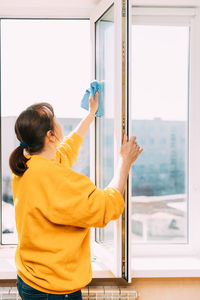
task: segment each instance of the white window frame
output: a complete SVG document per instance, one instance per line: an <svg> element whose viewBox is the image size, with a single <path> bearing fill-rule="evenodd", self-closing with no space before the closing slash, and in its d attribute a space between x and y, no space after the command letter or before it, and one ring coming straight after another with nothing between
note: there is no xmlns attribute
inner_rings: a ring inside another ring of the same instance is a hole
<svg viewBox="0 0 200 300"><path fill-rule="evenodd" d="M122 44L122 21L121 17L122 5L122 0L102 0L91 14L91 35L92 57L93 55L91 73L93 78L95 78L95 35L93 23L95 23L104 12L114 3L114 14L115 50L115 76L114 80L118 83L115 88L115 101L119 104L115 106L114 129L114 152L114 170L116 169L120 151L121 143L121 124L120 120L122 119L122 103L121 99L122 91L122 61L121 48L118 46ZM121 278L122 274L122 219L121 217L114 222L114 246L115 250L113 256L116 263L109 270L105 270L101 272L101 277L112 277L116 278L117 277ZM109 261L113 260L112 254L107 251L104 246L100 244L95 241L95 231L96 230L92 229L91 239L92 245L94 251L102 261L107 262L104 264L104 268L109 266ZM90 173L94 182L95 180L95 145L91 142L91 160L90 167L91 165ZM128 271L128 282L131 283L131 278L130 257L128 257L127 264L129 264ZM91 138L95 139L95 125L94 123L92 128L91 126Z"/></svg>
<svg viewBox="0 0 200 300"><path fill-rule="evenodd" d="M200 41L198 40L200 35L200 13L198 0L134 0L133 5L137 6L137 19L141 21L148 16L140 16L141 12L145 9L147 14L147 6L152 6L151 11L151 15L154 10L154 6L169 6L167 17L163 15L160 20L177 20L179 25L188 19L191 27L190 71L190 104L189 117L190 121L189 126L189 146L189 159L190 163L189 168L189 195L190 199L189 204L189 223L190 241L189 245L165 245L161 246L155 245L134 245L134 256L132 259L132 277L192 277L200 276L200 245L197 228L200 228L200 200L200 182L198 178L200 167L200 145L199 141L200 123L199 113L200 109L200 86L198 83L200 76ZM86 8L77 10L77 8L65 9L56 4L52 7L43 7L43 10L37 5L33 7L17 7L5 5L1 11L1 17L31 18L63 18L76 18L81 17L85 18L90 17ZM16 246L5 245L0 245L0 279L15 279L16 275L13 258ZM91 179L94 179L94 156L91 160ZM109 274L103 276L102 272L98 272L93 273L93 277L109 277ZM95 153L95 145L91 143L91 153ZM91 136L94 136L94 123L91 128ZM174 8L171 6L181 6L181 4L189 7ZM185 15L186 11L191 13ZM131 34L129 38L131 45ZM189 6L195 6L190 9ZM164 7L161 10L166 11ZM172 13L176 10L176 14ZM153 18L149 16L152 20L153 23ZM121 50L117 49L118 53ZM129 94L131 98L131 92Z"/></svg>
<svg viewBox="0 0 200 300"><path fill-rule="evenodd" d="M190 49L189 92L189 137L188 139L189 143L188 148L189 153L188 157L189 163L188 167L189 171L188 190L189 197L188 202L188 244L166 244L162 245L152 244L132 244L132 248L134 255L132 259L132 271L133 277L184 276L200 276L200 240L198 230L200 227L200 183L199 179L200 161L199 152L200 154L200 141L199 143L200 121L199 115L200 109L200 86L198 82L200 78L200 58L198 54L200 51L200 43L199 39L200 33L200 9L196 7L138 7L134 6L132 11L134 20L134 24L141 25L157 25L190 26ZM157 5L162 2L166 5L166 1L158 1L150 1ZM131 97L132 94L130 90L130 105L133 100ZM148 1L143 0L141 5ZM131 48L131 35L130 38L130 46ZM130 16L130 22L133 20ZM133 5L136 5L134 0Z"/></svg>

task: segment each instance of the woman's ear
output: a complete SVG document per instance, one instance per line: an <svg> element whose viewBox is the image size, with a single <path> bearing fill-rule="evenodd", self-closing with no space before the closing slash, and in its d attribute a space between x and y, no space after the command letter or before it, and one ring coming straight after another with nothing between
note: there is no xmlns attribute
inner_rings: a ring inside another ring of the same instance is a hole
<svg viewBox="0 0 200 300"><path fill-rule="evenodd" d="M50 142L55 142L56 140L56 138L54 132L51 130L47 131L47 134L46 135Z"/></svg>

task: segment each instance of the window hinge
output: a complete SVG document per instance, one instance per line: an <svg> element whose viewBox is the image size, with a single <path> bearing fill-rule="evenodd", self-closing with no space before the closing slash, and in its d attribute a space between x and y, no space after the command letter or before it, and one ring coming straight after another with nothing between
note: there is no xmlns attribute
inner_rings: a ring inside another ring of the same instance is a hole
<svg viewBox="0 0 200 300"><path fill-rule="evenodd" d="M125 258L123 258L122 261L122 276L125 276Z"/></svg>
<svg viewBox="0 0 200 300"><path fill-rule="evenodd" d="M126 0L122 0L122 17L126 17Z"/></svg>

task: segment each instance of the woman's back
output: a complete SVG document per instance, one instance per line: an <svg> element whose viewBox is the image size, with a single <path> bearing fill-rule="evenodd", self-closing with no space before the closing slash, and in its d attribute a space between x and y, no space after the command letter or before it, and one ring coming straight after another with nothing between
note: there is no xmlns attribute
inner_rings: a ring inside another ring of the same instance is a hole
<svg viewBox="0 0 200 300"><path fill-rule="evenodd" d="M39 155L25 156L30 158L27 162L28 169L22 176L18 176L12 173L12 184L16 224L19 242L16 250L15 261L19 276L29 285L38 290L48 293L58 293L62 294L76 291L84 287L91 281L92 277L90 250L90 227L103 227L111 220L119 218L125 206L123 197L120 192L113 188L108 188L104 190L98 189L87 176L77 173L70 168L76 160L79 148L84 140L79 135L74 132L69 137L65 138L57 149L55 162Z"/></svg>

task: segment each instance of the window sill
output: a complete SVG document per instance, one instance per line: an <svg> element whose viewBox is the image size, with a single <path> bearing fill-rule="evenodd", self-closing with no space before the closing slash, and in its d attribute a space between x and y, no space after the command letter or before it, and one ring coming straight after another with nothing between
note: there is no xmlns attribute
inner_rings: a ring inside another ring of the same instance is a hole
<svg viewBox="0 0 200 300"><path fill-rule="evenodd" d="M1 255L0 256L0 280L16 280L17 278L17 273L15 265L14 258L1 258ZM111 271L103 269L99 265L94 262L92 262L92 266L93 274L92 278L114 278L114 276ZM1 251L0 253L1 254Z"/></svg>
<svg viewBox="0 0 200 300"><path fill-rule="evenodd" d="M164 277L200 277L200 258L188 256L170 257L160 257L139 257L133 258L132 263L132 278L143 278Z"/></svg>
<svg viewBox="0 0 200 300"><path fill-rule="evenodd" d="M17 276L17 272L15 264L14 258L16 247L17 246L0 246L0 280L16 280ZM93 278L113 278L115 277L111 271L106 269L104 265L102 263L92 262Z"/></svg>
<svg viewBox="0 0 200 300"><path fill-rule="evenodd" d="M163 260L163 257L141 257L133 258L132 263L132 278L142 278L165 277L200 277L200 258L190 257L185 257L165 257ZM15 246L9 247L2 246L0 249L0 280L16 280L17 274L14 260ZM92 262L93 278L115 278L111 271L106 269L104 265L96 262Z"/></svg>

